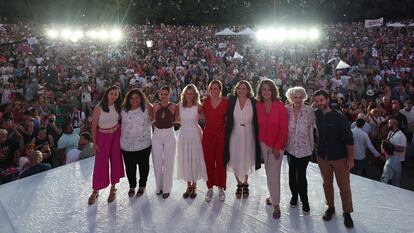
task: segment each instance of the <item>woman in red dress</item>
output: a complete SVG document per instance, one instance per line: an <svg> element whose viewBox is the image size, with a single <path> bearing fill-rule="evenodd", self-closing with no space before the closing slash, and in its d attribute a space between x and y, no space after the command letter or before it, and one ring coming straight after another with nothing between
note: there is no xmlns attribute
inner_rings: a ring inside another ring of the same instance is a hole
<svg viewBox="0 0 414 233"><path fill-rule="evenodd" d="M224 153L225 131L225 123L228 105L228 102L226 98L221 96L222 88L222 83L218 80L212 80L208 87L209 96L203 101L203 110L205 118L205 125L203 133L202 143L204 152L208 178L207 184L208 190L206 194L205 201L210 202L213 196L213 186L217 186L219 189L219 201L225 201L226 177L226 167L224 164Z"/></svg>

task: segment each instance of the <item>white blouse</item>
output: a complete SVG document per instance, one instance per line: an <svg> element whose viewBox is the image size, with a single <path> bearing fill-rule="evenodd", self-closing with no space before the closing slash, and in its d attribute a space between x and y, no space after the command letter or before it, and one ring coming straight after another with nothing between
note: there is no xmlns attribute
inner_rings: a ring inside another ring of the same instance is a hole
<svg viewBox="0 0 414 233"><path fill-rule="evenodd" d="M119 115L115 108L115 105L111 105L113 106L109 106L109 112L106 112L102 110L101 111L98 121L98 127L104 129L109 129L115 127L119 122Z"/></svg>
<svg viewBox="0 0 414 233"><path fill-rule="evenodd" d="M151 139L152 133L151 126L151 122L147 108L143 113L140 107L135 110L131 110L127 112L124 109L121 113L122 118L121 135L121 150L132 152L133 151L139 151L148 148L151 144Z"/></svg>

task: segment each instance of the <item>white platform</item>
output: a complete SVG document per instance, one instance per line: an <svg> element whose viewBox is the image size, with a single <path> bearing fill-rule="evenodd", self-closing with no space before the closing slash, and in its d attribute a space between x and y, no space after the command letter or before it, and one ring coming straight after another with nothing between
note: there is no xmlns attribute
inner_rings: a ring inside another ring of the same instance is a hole
<svg viewBox="0 0 414 233"><path fill-rule="evenodd" d="M346 230L343 221L339 194L336 190L336 202L337 214L329 223L320 219L325 208L321 177L317 166L311 163L308 170L309 194L311 212L310 216L303 216L299 208L293 209L289 207L290 192L288 187L287 162L283 161L282 172L281 207L282 215L280 220L274 220L271 216L272 209L266 206L267 187L263 169L255 172L250 179L251 193L249 199L239 200L235 198L235 177L228 173L228 185L227 198L224 203L217 200L217 196L210 204L203 201L206 188L204 183L198 183L198 197L194 200L181 198L186 186L184 182L175 180L172 195L167 200L155 195L153 170L151 169L146 193L140 198L129 198L127 194L129 186L125 177L118 186L117 200L109 205L106 200L109 190L103 191L95 204L88 207L87 200L91 190L91 179L93 164L93 158L0 186L0 233L15 232L48 232L123 232L254 232L384 232L414 232L414 192L401 189L352 175L351 180L354 208L353 216L355 228L351 230Z"/></svg>

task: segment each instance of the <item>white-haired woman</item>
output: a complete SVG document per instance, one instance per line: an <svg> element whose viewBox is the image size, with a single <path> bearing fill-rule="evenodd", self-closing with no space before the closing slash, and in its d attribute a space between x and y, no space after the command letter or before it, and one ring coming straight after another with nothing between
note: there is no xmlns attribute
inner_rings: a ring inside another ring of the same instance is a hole
<svg viewBox="0 0 414 233"><path fill-rule="evenodd" d="M304 214L309 214L310 210L307 193L307 186L306 171L313 149L314 144L313 135L313 130L316 124L315 115L314 110L309 106L304 104L304 101L308 98L306 91L303 87L292 87L286 91L286 96L289 103L286 107L288 111L289 122L288 125L288 135L286 151L289 167L289 184L292 196L290 202L290 206L294 209L297 205L299 194L302 204L302 210Z"/></svg>

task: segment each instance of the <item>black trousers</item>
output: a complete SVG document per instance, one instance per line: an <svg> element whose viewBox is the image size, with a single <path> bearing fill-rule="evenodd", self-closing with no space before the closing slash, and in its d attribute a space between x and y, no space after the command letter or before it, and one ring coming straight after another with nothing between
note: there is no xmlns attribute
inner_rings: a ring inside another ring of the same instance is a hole
<svg viewBox="0 0 414 233"><path fill-rule="evenodd" d="M130 188L136 188L137 184L136 176L137 166L138 164L139 170L139 187L146 187L146 184L149 172L149 159L151 151L151 146L147 148L139 151L137 151L131 152L122 150L123 157L125 165L126 170L126 174L129 182Z"/></svg>
<svg viewBox="0 0 414 233"><path fill-rule="evenodd" d="M308 202L307 189L307 185L306 172L309 161L311 156L307 156L302 158L297 158L294 156L286 152L287 156L287 160L289 165L289 184L292 195L292 198L296 200L298 199L298 193L303 204Z"/></svg>

